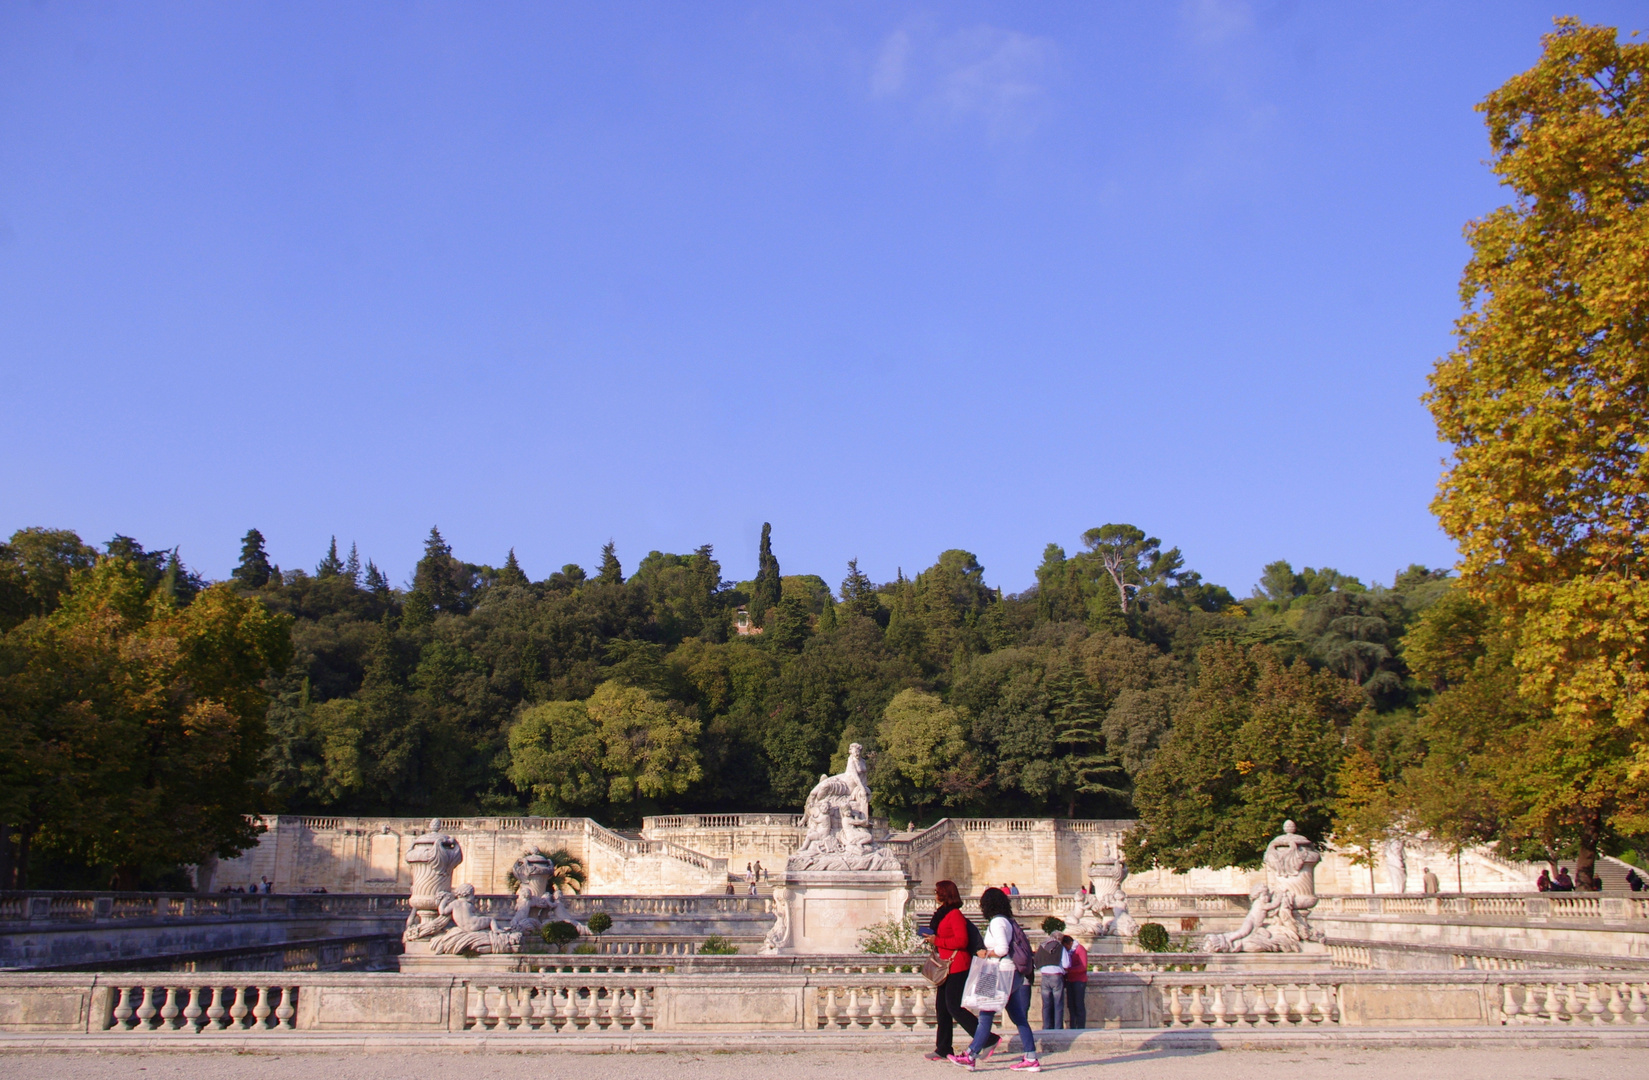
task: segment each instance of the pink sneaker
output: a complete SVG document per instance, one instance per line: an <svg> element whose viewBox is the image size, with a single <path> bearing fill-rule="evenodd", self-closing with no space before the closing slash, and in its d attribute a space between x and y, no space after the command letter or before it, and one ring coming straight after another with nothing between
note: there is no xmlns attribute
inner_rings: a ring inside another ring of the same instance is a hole
<svg viewBox="0 0 1649 1080"><path fill-rule="evenodd" d="M948 1055L948 1060L952 1063L973 1072L975 1065L974 1059L966 1053Z"/></svg>
<svg viewBox="0 0 1649 1080"><path fill-rule="evenodd" d="M1010 1066L1010 1071L1041 1072L1041 1066L1037 1059L1026 1057Z"/></svg>

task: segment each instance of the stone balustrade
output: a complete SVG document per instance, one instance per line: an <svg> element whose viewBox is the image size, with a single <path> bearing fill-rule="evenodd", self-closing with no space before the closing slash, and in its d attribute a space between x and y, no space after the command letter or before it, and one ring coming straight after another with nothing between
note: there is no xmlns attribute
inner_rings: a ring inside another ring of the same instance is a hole
<svg viewBox="0 0 1649 1080"><path fill-rule="evenodd" d="M264 1035L277 1042L287 1032L507 1032L540 1034L548 1040L604 1032L805 1032L916 1033L932 1028L936 994L906 957L870 963L864 958L773 958L782 964L704 957L648 966L561 963L538 971L442 974L220 973L0 974L0 1032L80 1033L97 1040L158 1031L206 1037L225 1032ZM1545 1025L1598 1028L1649 1023L1649 976L1592 970L1440 973L1269 969L1092 973L1088 995L1092 1026L1155 1029L1334 1029L1387 1027Z"/></svg>
<svg viewBox="0 0 1649 1080"><path fill-rule="evenodd" d="M1620 921L1649 919L1649 898L1561 893L1540 893L1524 895L1496 894L1348 895L1321 897L1314 915L1389 915L1484 916L1495 918L1605 920Z"/></svg>

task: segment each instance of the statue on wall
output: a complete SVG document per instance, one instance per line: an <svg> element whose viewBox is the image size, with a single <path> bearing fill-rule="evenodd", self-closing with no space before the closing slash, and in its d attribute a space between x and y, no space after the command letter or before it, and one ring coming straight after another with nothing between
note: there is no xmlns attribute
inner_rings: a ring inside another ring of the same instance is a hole
<svg viewBox="0 0 1649 1080"><path fill-rule="evenodd" d="M1314 870L1322 856L1312 842L1298 834L1294 821L1286 821L1282 833L1268 844L1264 857L1266 880L1257 883L1250 889L1250 906L1243 922L1236 930L1227 933L1206 935L1202 943L1202 951L1216 953L1300 952L1304 941L1323 941L1323 934L1309 924L1308 913L1317 901L1314 889Z"/></svg>
<svg viewBox="0 0 1649 1080"><path fill-rule="evenodd" d="M1407 878L1406 861L1404 838L1399 834L1388 839L1384 847L1384 855L1388 880L1393 892L1400 895L1406 893Z"/></svg>
<svg viewBox="0 0 1649 1080"><path fill-rule="evenodd" d="M759 955L779 955L790 945L789 907L790 891L781 885L773 888L772 905L775 915L775 922L766 935L759 951Z"/></svg>
<svg viewBox="0 0 1649 1080"><path fill-rule="evenodd" d="M844 772L834 776L824 775L808 796L804 810L805 840L787 862L787 871L877 871L902 869L896 857L879 847L873 839L867 769L860 744L852 743Z"/></svg>

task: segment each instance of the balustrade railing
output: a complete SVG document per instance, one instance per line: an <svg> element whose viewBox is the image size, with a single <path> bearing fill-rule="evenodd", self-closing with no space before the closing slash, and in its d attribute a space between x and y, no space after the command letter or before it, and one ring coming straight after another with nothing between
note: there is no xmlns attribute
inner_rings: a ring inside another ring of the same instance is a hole
<svg viewBox="0 0 1649 1080"><path fill-rule="evenodd" d="M53 1029L119 1035L164 1032L208 1035L219 1032L269 1034L309 1030L404 1030L539 1033L545 1036L663 1031L667 1017L693 1017L709 1000L737 1031L739 1000L770 994L799 995L797 1030L833 1033L918 1032L933 1026L937 997L910 957L731 958L636 961L565 957L536 970L443 976L280 973L118 973L86 977L0 975L0 994L70 995L90 1002L90 1013L64 1013ZM1455 1017L1460 1024L1620 1027L1649 1024L1649 976L1585 970L1434 973L1372 971L1210 970L1091 973L1089 1001L1096 1020L1149 1029L1324 1029L1431 1022L1439 994L1478 1004ZM0 1013L0 1030L43 1030L36 1021L3 1019L24 1014ZM766 1026L769 1011L753 1009L752 1030Z"/></svg>
<svg viewBox="0 0 1649 1080"><path fill-rule="evenodd" d="M78 925L139 920L184 920L261 919L285 917L403 915L408 909L408 897L394 894L131 894L84 892L11 892L0 894L0 923L25 923L33 929L59 924Z"/></svg>

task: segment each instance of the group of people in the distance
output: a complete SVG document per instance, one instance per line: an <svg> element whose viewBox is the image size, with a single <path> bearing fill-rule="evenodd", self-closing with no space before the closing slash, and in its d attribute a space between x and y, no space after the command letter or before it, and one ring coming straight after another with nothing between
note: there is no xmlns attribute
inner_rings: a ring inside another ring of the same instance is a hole
<svg viewBox="0 0 1649 1080"><path fill-rule="evenodd" d="M1555 877L1543 868L1536 882L1537 890L1541 892L1564 892L1577 891L1578 886L1572 878L1566 866L1560 866ZM1633 869L1629 869L1625 877L1626 883L1633 893L1642 891L1645 887L1645 880ZM1601 879L1594 874L1590 891L1601 891L1602 887Z"/></svg>
<svg viewBox="0 0 1649 1080"><path fill-rule="evenodd" d="M980 898L980 913L987 924L984 933L962 913L961 895L955 883L947 880L935 883L936 910L921 934L942 960L949 962L948 973L939 985L935 1050L926 1056L933 1061L947 1060L970 1071L989 1058L1003 1038L992 1031L995 1012L982 1010L977 1016L963 1005L964 988L974 962L1011 958L1014 971L1004 1010L1020 1034L1023 1057L1010 1067L1011 1071L1041 1072L1033 1030L1028 1015L1033 977L1041 981L1043 1030L1086 1027L1087 953L1081 944L1062 932L1065 924L1054 918L1044 921L1045 940L1034 949L1013 915L1010 897L1002 888L986 888ZM968 1047L959 1053L954 1049L953 1032L958 1023L972 1039Z"/></svg>

